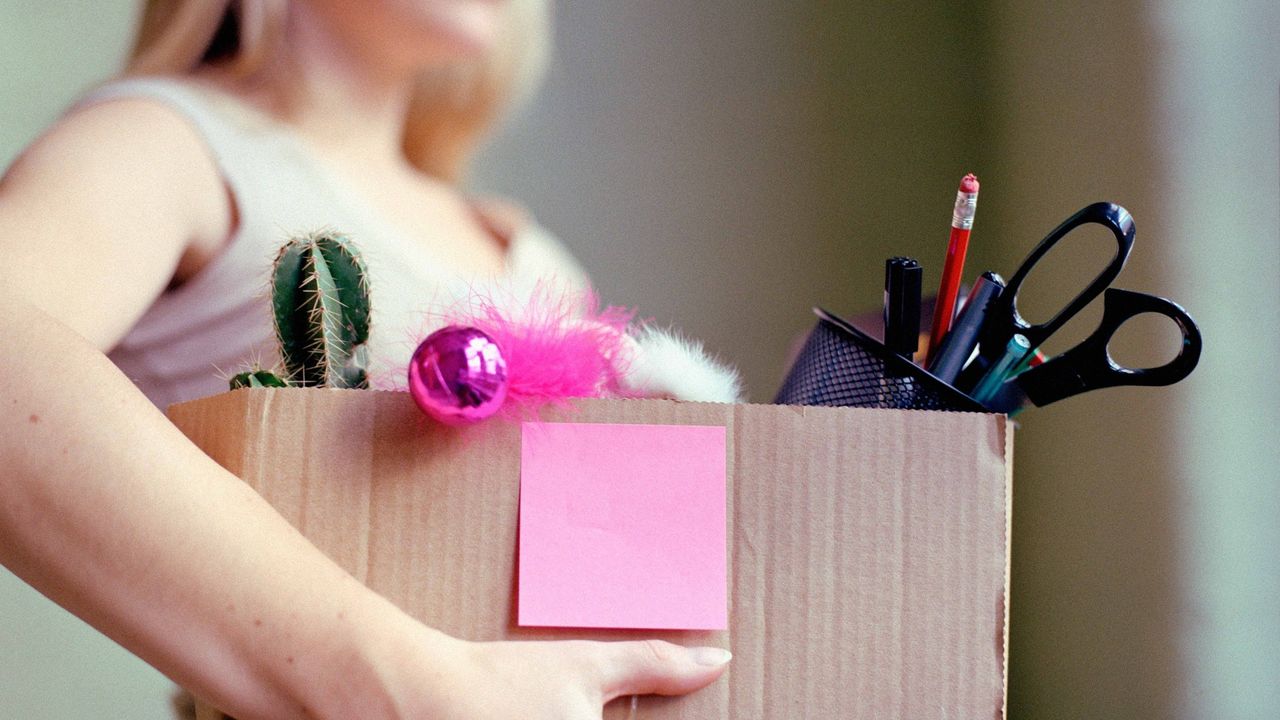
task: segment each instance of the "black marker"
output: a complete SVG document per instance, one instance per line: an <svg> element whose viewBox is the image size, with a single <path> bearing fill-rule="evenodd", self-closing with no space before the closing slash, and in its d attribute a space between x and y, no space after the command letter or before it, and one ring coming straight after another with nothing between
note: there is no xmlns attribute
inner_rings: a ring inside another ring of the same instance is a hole
<svg viewBox="0 0 1280 720"><path fill-rule="evenodd" d="M904 257L893 257L886 262L884 309L884 343L888 349L910 360L918 348L920 324L920 313L923 270L916 260Z"/></svg>

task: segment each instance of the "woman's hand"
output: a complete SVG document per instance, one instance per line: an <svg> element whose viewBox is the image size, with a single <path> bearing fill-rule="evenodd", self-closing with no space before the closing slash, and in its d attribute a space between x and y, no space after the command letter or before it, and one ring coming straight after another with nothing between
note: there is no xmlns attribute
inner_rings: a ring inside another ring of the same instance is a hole
<svg viewBox="0 0 1280 720"><path fill-rule="evenodd" d="M603 705L617 697L644 694L681 695L697 690L716 680L726 668L731 654L717 647L687 648L662 641L598 642L585 641L472 643L439 636L430 648L433 684L419 698L400 704L405 718L455 718L469 720L588 720L601 718Z"/></svg>

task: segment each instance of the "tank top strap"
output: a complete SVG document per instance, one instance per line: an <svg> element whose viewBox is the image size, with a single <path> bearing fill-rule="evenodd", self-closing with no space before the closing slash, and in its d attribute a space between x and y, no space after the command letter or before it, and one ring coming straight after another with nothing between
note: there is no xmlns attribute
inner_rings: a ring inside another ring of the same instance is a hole
<svg viewBox="0 0 1280 720"><path fill-rule="evenodd" d="M288 141L275 121L212 89L204 89L189 82L162 76L138 76L114 80L89 91L72 107L72 111L91 105L118 99L146 99L158 102L175 111L192 126L200 137L243 215L243 203L252 201L259 184L256 179L264 150L268 153L289 150Z"/></svg>

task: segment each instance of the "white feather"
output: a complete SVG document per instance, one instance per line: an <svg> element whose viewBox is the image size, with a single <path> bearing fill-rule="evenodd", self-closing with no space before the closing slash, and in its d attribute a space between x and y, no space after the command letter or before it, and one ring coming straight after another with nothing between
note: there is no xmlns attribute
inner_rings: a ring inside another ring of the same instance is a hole
<svg viewBox="0 0 1280 720"><path fill-rule="evenodd" d="M648 396L666 396L681 400L726 403L743 402L741 383L736 371L712 358L698 342L680 337L674 331L648 326L642 326L631 331L632 349L621 383L624 390Z"/></svg>

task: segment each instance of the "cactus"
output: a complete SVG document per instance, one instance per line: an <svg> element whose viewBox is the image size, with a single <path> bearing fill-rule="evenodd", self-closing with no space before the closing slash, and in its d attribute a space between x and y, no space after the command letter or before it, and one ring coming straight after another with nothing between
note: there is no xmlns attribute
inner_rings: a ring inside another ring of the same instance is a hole
<svg viewBox="0 0 1280 720"><path fill-rule="evenodd" d="M244 387L287 387L288 383L278 375L268 370L255 369L239 373L229 378L229 385L232 390Z"/></svg>
<svg viewBox="0 0 1280 720"><path fill-rule="evenodd" d="M276 331L288 384L298 386L323 386L341 388L367 388L366 357L370 312L366 269L357 251L348 239L334 232L322 231L292 239L282 247L275 260L272 282L272 301ZM261 385L271 384L258 376Z"/></svg>

